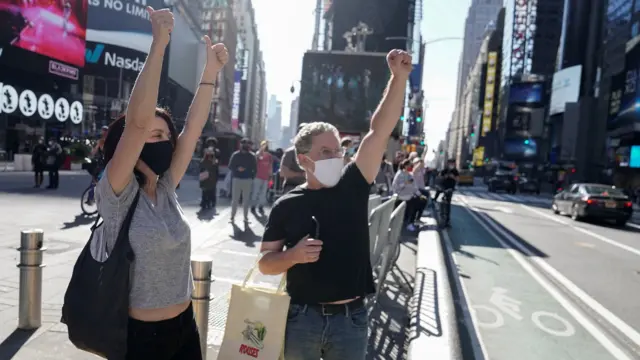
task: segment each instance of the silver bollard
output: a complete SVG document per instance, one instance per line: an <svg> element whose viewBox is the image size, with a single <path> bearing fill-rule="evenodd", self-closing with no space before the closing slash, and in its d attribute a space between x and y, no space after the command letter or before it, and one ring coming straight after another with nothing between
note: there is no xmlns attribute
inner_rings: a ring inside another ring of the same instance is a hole
<svg viewBox="0 0 640 360"><path fill-rule="evenodd" d="M194 285L192 296L193 307L200 338L200 342L203 358L206 360L209 312L211 298L210 291L212 279L211 277L212 269L212 260L210 257L198 255L200 256L192 256L191 263Z"/></svg>
<svg viewBox="0 0 640 360"><path fill-rule="evenodd" d="M20 269L19 286L19 309L18 328L25 330L38 329L41 325L42 293L42 271L45 264L43 264L43 254L46 249L43 245L43 230L36 229L21 231L20 238L20 247L16 249L20 252L20 262L16 265Z"/></svg>

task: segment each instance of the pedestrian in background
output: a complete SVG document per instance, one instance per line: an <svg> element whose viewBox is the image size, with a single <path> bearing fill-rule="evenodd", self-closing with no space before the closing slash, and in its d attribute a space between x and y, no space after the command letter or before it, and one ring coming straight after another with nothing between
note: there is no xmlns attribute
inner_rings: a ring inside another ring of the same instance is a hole
<svg viewBox="0 0 640 360"><path fill-rule="evenodd" d="M294 145L285 151L282 158L280 168L280 174L283 179L284 177L283 193L286 193L305 182L305 173L298 163ZM298 125L298 133L307 124L303 123Z"/></svg>
<svg viewBox="0 0 640 360"><path fill-rule="evenodd" d="M47 189L57 189L59 186L59 170L62 164L63 160L63 152L62 148L58 142L53 138L51 138L48 144L46 165L48 169L49 173L49 184Z"/></svg>
<svg viewBox="0 0 640 360"><path fill-rule="evenodd" d="M411 163L410 159L406 159L399 165L399 170L396 174L393 181L392 188L393 193L397 195L396 208L402 201L406 202L406 207L404 217L404 221L408 231L416 231L415 222L418 212L426 206L426 197L421 194L416 185L413 176L408 170Z"/></svg>
<svg viewBox="0 0 640 360"><path fill-rule="evenodd" d="M232 180L231 187L232 196L231 203L231 217L230 222L234 223L236 214L241 198L243 208L244 222L248 223L248 213L251 200L251 193L253 185L253 181L256 175L257 169L257 164L256 155L251 151L251 142L246 138L241 139L241 149L233 153L229 162L229 171L231 171Z"/></svg>
<svg viewBox="0 0 640 360"><path fill-rule="evenodd" d="M202 191L201 203L200 205L202 210L211 209L215 209L217 198L216 190L217 192L218 170L218 161L215 156L215 150L213 147L209 147L204 150L204 155L200 165L200 173L199 177L200 181L200 187Z"/></svg>
<svg viewBox="0 0 640 360"><path fill-rule="evenodd" d="M264 208L267 204L267 197L268 185L273 173L273 156L269 153L267 140L263 140L260 144L260 148L256 154L257 168L256 176L253 181L252 196L252 212L255 212L257 206L260 213L264 214Z"/></svg>
<svg viewBox="0 0 640 360"><path fill-rule="evenodd" d="M354 155L353 148L353 140L349 137L344 137L341 141L341 146L343 150L343 154L344 163L345 165L351 162L352 156Z"/></svg>
<svg viewBox="0 0 640 360"><path fill-rule="evenodd" d="M43 184L44 171L46 164L47 152L47 148L44 142L44 138L40 137L37 144L34 147L32 153L32 164L35 177L35 183L34 188L38 188Z"/></svg>

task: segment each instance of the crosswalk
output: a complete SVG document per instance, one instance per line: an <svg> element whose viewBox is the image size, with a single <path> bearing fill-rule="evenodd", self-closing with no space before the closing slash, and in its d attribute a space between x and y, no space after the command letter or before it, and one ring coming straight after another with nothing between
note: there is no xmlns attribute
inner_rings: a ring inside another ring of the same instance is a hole
<svg viewBox="0 0 640 360"><path fill-rule="evenodd" d="M472 187L468 188L458 188L454 194L454 199L456 195L481 199L485 200L505 202L521 204L528 204L540 206L551 206L552 200L551 195L545 194L540 195L530 194L517 194L495 193L488 192L485 187Z"/></svg>

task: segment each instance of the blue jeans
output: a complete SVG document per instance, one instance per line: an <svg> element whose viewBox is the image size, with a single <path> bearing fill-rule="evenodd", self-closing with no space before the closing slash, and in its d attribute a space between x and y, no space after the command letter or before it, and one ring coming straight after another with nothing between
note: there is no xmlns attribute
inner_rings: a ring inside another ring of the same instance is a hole
<svg viewBox="0 0 640 360"><path fill-rule="evenodd" d="M291 304L289 309L287 323L285 342L285 360L292 360L345 360L365 360L368 339L368 313L364 306L338 314L324 316L318 308L305 305Z"/></svg>

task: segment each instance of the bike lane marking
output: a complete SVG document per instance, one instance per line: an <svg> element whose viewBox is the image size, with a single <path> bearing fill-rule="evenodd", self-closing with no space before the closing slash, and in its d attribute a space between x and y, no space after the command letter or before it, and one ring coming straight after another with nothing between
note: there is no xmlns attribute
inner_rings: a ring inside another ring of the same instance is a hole
<svg viewBox="0 0 640 360"><path fill-rule="evenodd" d="M464 218L450 231L459 251L453 255L463 274L459 278L469 303L473 321L484 352L484 358L517 359L572 359L576 358L597 360L612 359L624 360L631 359L618 345L614 343L556 289L534 269L524 257L501 239L493 229L484 223L480 216L465 208L466 212L456 208L456 218ZM449 236L444 233L445 242L450 242Z"/></svg>

